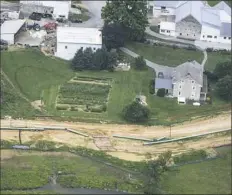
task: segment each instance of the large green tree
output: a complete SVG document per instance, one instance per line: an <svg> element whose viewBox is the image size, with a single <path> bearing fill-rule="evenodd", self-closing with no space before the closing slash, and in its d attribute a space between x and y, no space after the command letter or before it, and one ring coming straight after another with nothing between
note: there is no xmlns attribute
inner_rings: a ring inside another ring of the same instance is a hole
<svg viewBox="0 0 232 195"><path fill-rule="evenodd" d="M220 79L219 80L216 85L216 92L218 95L219 96L223 99L227 101L231 101L232 99L232 76L230 75L226 75L226 76Z"/></svg>
<svg viewBox="0 0 232 195"><path fill-rule="evenodd" d="M132 0L128 1L124 0L119 0L109 1L109 0L106 2L106 6L102 8L102 17L106 25L109 24L118 24L122 26L128 33L128 38L132 40L142 40L144 37L145 33L145 29L148 24L147 11L148 13L147 6L147 1L143 0L137 1L139 0Z"/></svg>
<svg viewBox="0 0 232 195"><path fill-rule="evenodd" d="M227 62L218 63L215 68L214 71L215 76L219 79L220 79L227 75L232 75L232 66L231 61L225 61Z"/></svg>
<svg viewBox="0 0 232 195"><path fill-rule="evenodd" d="M83 53L83 49L82 48L78 50L75 55L73 59L72 60L71 65L72 69L76 70L80 70L85 69L85 62Z"/></svg>
<svg viewBox="0 0 232 195"><path fill-rule="evenodd" d="M147 68L146 63L146 62L143 57L144 56L137 56L139 57L135 58L135 63L134 61L136 69L141 70L146 69Z"/></svg>

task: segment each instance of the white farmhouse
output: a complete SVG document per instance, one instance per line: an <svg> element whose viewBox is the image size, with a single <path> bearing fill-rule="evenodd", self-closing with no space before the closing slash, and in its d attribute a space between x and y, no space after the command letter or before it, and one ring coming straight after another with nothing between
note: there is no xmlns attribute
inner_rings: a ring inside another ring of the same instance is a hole
<svg viewBox="0 0 232 195"><path fill-rule="evenodd" d="M5 21L1 26L1 39L2 39L8 42L8 44L15 44L15 43L20 31L23 27L25 23L25 20L8 20L10 21Z"/></svg>
<svg viewBox="0 0 232 195"><path fill-rule="evenodd" d="M219 3L213 7L206 5L201 1L155 1L153 9L153 16L163 18L160 24L160 34L181 38L219 43L231 44L231 8L223 1Z"/></svg>
<svg viewBox="0 0 232 195"><path fill-rule="evenodd" d="M167 96L170 96L179 98L183 98L187 100L193 100L197 101L202 100L204 101L206 99L207 87L207 78L204 76L203 71L203 66L199 64L199 63L195 61L190 61L192 62L186 62L174 68L173 67L169 67L169 69L166 69L166 72L160 72L159 71L158 76L155 80L155 90L156 94L159 89L164 88Z"/></svg>
<svg viewBox="0 0 232 195"><path fill-rule="evenodd" d="M87 47L91 47L93 51L97 51L96 50L101 48L102 46L102 34L100 30L96 28L92 28L72 27L57 27L57 43L55 55L56 56L63 59L67 60L71 60L79 49L83 48L83 50L87 48Z"/></svg>
<svg viewBox="0 0 232 195"><path fill-rule="evenodd" d="M68 17L71 7L71 2L70 0L68 1L35 1L21 0L20 3L22 6L22 11L31 12L45 13L45 12L52 15L55 19L59 18L63 18L68 19Z"/></svg>

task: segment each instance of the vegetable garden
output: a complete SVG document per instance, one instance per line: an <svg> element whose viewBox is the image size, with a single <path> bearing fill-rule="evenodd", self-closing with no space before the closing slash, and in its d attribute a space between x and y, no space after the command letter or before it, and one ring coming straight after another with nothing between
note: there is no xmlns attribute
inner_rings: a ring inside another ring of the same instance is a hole
<svg viewBox="0 0 232 195"><path fill-rule="evenodd" d="M111 79L105 78L102 79L89 77L75 77L70 81L66 83L60 87L58 97L57 96L56 109L59 110L79 111L92 112L102 112L106 111L109 91L111 87L110 82L111 84Z"/></svg>

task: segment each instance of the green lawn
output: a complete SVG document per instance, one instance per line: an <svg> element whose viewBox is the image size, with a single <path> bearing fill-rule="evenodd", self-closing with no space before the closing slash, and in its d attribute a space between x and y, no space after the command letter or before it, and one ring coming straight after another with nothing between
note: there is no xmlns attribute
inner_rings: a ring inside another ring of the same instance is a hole
<svg viewBox="0 0 232 195"><path fill-rule="evenodd" d="M219 3L221 1L217 0L209 0L207 1L210 6L213 6ZM231 6L231 1L224 1L230 6Z"/></svg>
<svg viewBox="0 0 232 195"><path fill-rule="evenodd" d="M161 65L165 65L174 67L189 60L195 60L200 63L202 62L203 58L203 53L199 51L195 51L183 49L173 49L172 47L162 46L154 46L142 43L134 42L126 44L126 47L131 50L149 60L153 62Z"/></svg>
<svg viewBox="0 0 232 195"><path fill-rule="evenodd" d="M105 121L115 123L125 123L121 115L123 108L133 100L137 94L144 94L147 98L147 102L151 110L151 118L149 122L151 124L166 124L172 117L172 122L178 122L188 120L192 117L199 116L204 116L225 110L230 108L228 103L214 99L213 105L208 105L199 107L195 107L190 105L182 106L178 106L176 99L160 98L149 93L149 82L153 79L155 74L151 68L146 69L148 70L138 71L133 68L127 72L85 71L73 73L67 62L60 60L47 57L35 50L23 50L25 51L6 52L2 53L1 63L4 71L16 86L31 100L37 100L42 98L45 103L45 109L49 115L62 116L69 120L78 120L90 122L94 122ZM103 113L91 113L79 111L59 111L55 109L55 103L59 89L58 87L76 75L77 76L82 76L104 78L112 78L112 87L109 93L109 101L107 107L107 111ZM166 57L166 61L175 61L173 54L173 58ZM131 57L125 56L127 60L131 60Z"/></svg>
<svg viewBox="0 0 232 195"><path fill-rule="evenodd" d="M1 65L3 70L8 76L16 87L18 87L21 91L24 94L32 101L40 99L41 93L43 89L51 86L52 85L57 85L61 84L66 81L75 74L68 68L70 66L65 62L58 59L54 59L44 56L40 51L33 49L29 49L27 50L18 51L10 52L1 52Z"/></svg>
<svg viewBox="0 0 232 195"><path fill-rule="evenodd" d="M226 148L221 148L219 152L225 156L223 158L210 161L206 161L201 163L185 165L178 168L167 173L163 178L161 184L163 190L168 193L173 194L231 194L231 146Z"/></svg>
<svg viewBox="0 0 232 195"><path fill-rule="evenodd" d="M1 112L1 116L5 116L7 115L17 117L25 116L29 116L33 115L37 113L38 114L39 112L33 109L33 108L26 100L22 98L19 94L10 84L5 77L1 74L1 91L2 97Z"/></svg>
<svg viewBox="0 0 232 195"><path fill-rule="evenodd" d="M123 171L93 160L76 155L75 156L68 153L60 153L52 152L48 153L28 151L16 151L16 155L9 159L1 160L1 190L15 190L32 189L43 186L49 183L49 177L54 174L59 175L57 181L61 186L68 187L74 187L79 188L83 187L88 188L103 189L105 188L115 190L115 183L117 183L119 191L138 192L143 189L136 189L135 186L142 184L141 178L131 173L133 180L128 179L128 172Z"/></svg>

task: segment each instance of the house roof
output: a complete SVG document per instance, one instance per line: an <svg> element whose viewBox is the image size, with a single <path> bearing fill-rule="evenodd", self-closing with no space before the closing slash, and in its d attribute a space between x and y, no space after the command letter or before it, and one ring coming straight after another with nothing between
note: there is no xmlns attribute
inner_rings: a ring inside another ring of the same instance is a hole
<svg viewBox="0 0 232 195"><path fill-rule="evenodd" d="M168 89L172 89L172 80L170 79L156 78L155 81L155 89L162 89L160 88Z"/></svg>
<svg viewBox="0 0 232 195"><path fill-rule="evenodd" d="M231 37L231 23L222 23L221 25L220 32L220 36L225 37Z"/></svg>
<svg viewBox="0 0 232 195"><path fill-rule="evenodd" d="M203 66L199 64L199 63L194 60L195 61L187 62L186 62L180 65L173 69L172 76L171 75L173 82L174 82L178 81L184 78L189 75L195 80L198 84L203 85Z"/></svg>
<svg viewBox="0 0 232 195"><path fill-rule="evenodd" d="M201 23L204 23L212 25L219 27L220 27L221 23L220 18L220 14L219 10L205 7L203 9L202 7L201 16Z"/></svg>
<svg viewBox="0 0 232 195"><path fill-rule="evenodd" d="M224 10L227 14L231 16L231 10L230 6L223 1L220 2L213 7L216 8L220 10Z"/></svg>
<svg viewBox="0 0 232 195"><path fill-rule="evenodd" d="M18 32L20 28L24 25L25 21L26 20L8 20L10 21L5 21L1 26L1 34L14 34Z"/></svg>
<svg viewBox="0 0 232 195"><path fill-rule="evenodd" d="M199 1L188 1L184 3L179 6L176 10L176 17L175 21L176 23L182 20L188 16L192 16L193 17L200 23L201 23L201 8L205 6L204 5L203 2Z"/></svg>
<svg viewBox="0 0 232 195"><path fill-rule="evenodd" d="M102 35L101 31L98 30L100 29L95 28L91 28L73 27L57 27L57 42L70 43L89 44L102 44Z"/></svg>

